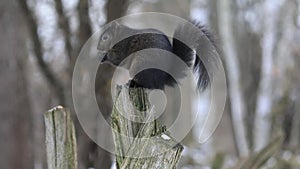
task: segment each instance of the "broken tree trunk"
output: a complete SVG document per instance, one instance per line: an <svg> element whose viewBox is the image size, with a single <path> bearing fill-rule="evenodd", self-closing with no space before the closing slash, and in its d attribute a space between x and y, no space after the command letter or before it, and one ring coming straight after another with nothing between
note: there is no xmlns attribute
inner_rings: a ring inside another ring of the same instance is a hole
<svg viewBox="0 0 300 169"><path fill-rule="evenodd" d="M148 99L149 90L138 88L132 89L125 86L117 86L117 93L111 117L112 128L115 146L117 168L120 169L172 169L176 168L178 162L184 146L175 141L166 130L166 127L161 125L154 119L152 109Z"/></svg>
<svg viewBox="0 0 300 169"><path fill-rule="evenodd" d="M46 130L46 143L47 157L48 169L77 169L77 154L75 132L73 123L71 119L69 110L65 109L61 106L58 106L48 111L44 115L45 124Z"/></svg>

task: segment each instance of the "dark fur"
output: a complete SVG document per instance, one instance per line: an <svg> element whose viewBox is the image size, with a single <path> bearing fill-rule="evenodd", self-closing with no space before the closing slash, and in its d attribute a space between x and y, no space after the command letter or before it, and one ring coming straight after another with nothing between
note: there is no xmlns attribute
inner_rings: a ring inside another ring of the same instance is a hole
<svg viewBox="0 0 300 169"><path fill-rule="evenodd" d="M202 38L195 39L194 37L197 37L192 30L193 29L189 30L190 26L186 28L186 25L182 25L177 28L174 34L173 43L172 46L168 38L168 37L158 30L150 29L151 33L145 33L144 34L145 30L132 29L128 27L121 25L116 26L111 26L105 31L111 32L111 41L117 41L113 38L120 37L112 32L121 32L126 34L128 32L136 34L126 38L115 44L112 48L108 50L106 55L104 58L114 65L118 66L121 62L124 59L131 54L138 51L149 48L157 48L165 50L173 53L181 59L198 74L199 78L198 79L197 85L199 89L203 89L208 86L210 80L206 69L203 63L197 55L193 66L192 63L194 56L193 50L184 43L177 39L177 37L180 39L184 38L188 41L191 40L186 38L191 38L192 45L188 45L197 48L201 45L201 41L206 40ZM155 69L147 69L142 71L135 75L131 81L130 84L131 87L142 87L150 89L163 89L165 85L173 86L177 83L169 74L161 70ZM204 27L199 24L194 24L205 36L205 38L209 40L211 44L215 46L212 34L209 33ZM179 77L185 76L184 70L176 70ZM100 42L98 47L102 48ZM102 46L107 46L107 44L103 45Z"/></svg>

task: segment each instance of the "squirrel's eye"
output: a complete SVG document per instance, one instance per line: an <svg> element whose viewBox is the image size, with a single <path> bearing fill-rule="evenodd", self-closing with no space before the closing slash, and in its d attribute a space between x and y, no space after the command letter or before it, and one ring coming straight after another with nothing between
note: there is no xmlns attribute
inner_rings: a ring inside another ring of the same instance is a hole
<svg viewBox="0 0 300 169"><path fill-rule="evenodd" d="M105 41L109 39L109 35L108 34L104 34L101 39L103 40L101 41Z"/></svg>
<svg viewBox="0 0 300 169"><path fill-rule="evenodd" d="M138 40L137 39L133 39L132 42L132 43L137 44L138 42Z"/></svg>

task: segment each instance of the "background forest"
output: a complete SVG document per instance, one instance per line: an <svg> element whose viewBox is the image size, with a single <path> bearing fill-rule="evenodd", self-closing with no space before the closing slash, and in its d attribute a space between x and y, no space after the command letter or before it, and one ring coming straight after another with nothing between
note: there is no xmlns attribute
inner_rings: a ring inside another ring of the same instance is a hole
<svg viewBox="0 0 300 169"><path fill-rule="evenodd" d="M263 158L265 163L259 168L294 169L300 168L300 31L300 0L159 0L0 0L0 7L0 126L0 169L42 169L47 168L46 162L43 113L54 106L63 105L70 108L74 118L78 143L78 163L80 169L94 168L99 169L110 169L113 164L113 156L96 145L84 132L76 119L72 103L71 88L72 73L76 59L82 47L88 38L103 25L124 15L142 12L162 12L196 20L206 25L216 35L227 77L228 92L226 106L221 122L211 138L203 144L197 142L198 133L197 128L193 130L183 142L189 146L185 149L179 168L186 169L237 168L245 161L257 160L257 153L266 150L270 154ZM109 86L104 79L109 78L115 70L107 64L97 71L106 73L99 73L95 84L98 103L107 103L111 101L103 99L110 95L109 87L96 88L99 86ZM104 116L108 118L111 108L107 105L103 111ZM264 149L268 144L271 149Z"/></svg>

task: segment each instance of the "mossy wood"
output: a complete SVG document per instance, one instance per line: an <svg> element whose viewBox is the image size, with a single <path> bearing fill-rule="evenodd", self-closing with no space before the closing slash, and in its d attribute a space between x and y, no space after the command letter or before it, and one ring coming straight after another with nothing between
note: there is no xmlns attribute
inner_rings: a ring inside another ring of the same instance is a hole
<svg viewBox="0 0 300 169"><path fill-rule="evenodd" d="M75 134L74 125L71 119L69 110L64 109L61 105L48 111L44 115L45 124L46 130L46 145L47 157L48 169L77 169L77 156L76 141Z"/></svg>
<svg viewBox="0 0 300 169"><path fill-rule="evenodd" d="M159 124L153 117L154 112L148 100L148 90L140 88L128 88L128 86L117 86L117 92L111 119L114 140L116 152L116 163L118 169L175 169L180 158L183 146L175 141L166 130L166 127Z"/></svg>

